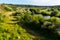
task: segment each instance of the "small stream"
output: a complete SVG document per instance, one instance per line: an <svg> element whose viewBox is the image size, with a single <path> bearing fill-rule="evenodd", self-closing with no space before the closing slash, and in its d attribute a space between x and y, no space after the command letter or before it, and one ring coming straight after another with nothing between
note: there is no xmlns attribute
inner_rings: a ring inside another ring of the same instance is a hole
<svg viewBox="0 0 60 40"><path fill-rule="evenodd" d="M44 16L44 18L50 18L50 16Z"/></svg>

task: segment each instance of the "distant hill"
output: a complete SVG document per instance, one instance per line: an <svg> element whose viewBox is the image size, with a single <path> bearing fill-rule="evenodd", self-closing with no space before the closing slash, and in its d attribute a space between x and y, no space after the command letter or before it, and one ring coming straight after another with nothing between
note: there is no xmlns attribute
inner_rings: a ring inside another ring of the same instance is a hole
<svg viewBox="0 0 60 40"><path fill-rule="evenodd" d="M7 5L14 6L18 7L16 6L21 7L52 7L50 8L56 7L60 7L60 5L56 5L50 6L44 6L32 5L24 5L20 4L22 5L16 4L4 4Z"/></svg>
<svg viewBox="0 0 60 40"><path fill-rule="evenodd" d="M45 6L35 5L31 5L19 4L3 4L5 3L1 4L0 5L8 5L12 6L16 6L20 7L18 6L23 7L60 7L60 5L56 5L50 6Z"/></svg>

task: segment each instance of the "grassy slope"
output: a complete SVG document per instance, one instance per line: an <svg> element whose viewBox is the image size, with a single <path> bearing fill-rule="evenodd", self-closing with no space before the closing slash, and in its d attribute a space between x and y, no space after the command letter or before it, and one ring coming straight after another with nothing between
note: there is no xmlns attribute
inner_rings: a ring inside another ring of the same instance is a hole
<svg viewBox="0 0 60 40"><path fill-rule="evenodd" d="M5 10L3 5L1 6L0 4L0 9L2 10L1 14L2 13L1 15L3 16L0 16L0 20L2 17L2 21L0 21L0 40L35 40L33 39L39 40L41 38L36 36L37 35L32 35L25 30L27 29L21 28L23 27L15 23L17 22L14 21L10 21L15 18L12 18L14 17L8 16L14 12L12 11L7 11ZM34 34L33 32L32 34ZM29 31L30 31L30 30L29 29Z"/></svg>
<svg viewBox="0 0 60 40"><path fill-rule="evenodd" d="M35 36L31 35L28 33L27 32L27 31L17 24L11 23L14 21L10 21L9 17L5 18L7 19L3 18L4 22L1 22L0 25L0 40L5 40L3 39L8 40L21 40L19 39L24 40L31 40L35 38Z"/></svg>

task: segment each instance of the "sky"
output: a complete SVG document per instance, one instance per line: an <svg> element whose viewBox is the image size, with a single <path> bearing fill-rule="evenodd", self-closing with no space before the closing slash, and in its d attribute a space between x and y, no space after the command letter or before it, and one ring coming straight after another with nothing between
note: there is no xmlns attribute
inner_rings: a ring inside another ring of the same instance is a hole
<svg viewBox="0 0 60 40"><path fill-rule="evenodd" d="M0 0L0 3L4 3L11 4L21 4L32 5L37 5L42 6L40 5L45 6L56 5L60 5L60 0Z"/></svg>

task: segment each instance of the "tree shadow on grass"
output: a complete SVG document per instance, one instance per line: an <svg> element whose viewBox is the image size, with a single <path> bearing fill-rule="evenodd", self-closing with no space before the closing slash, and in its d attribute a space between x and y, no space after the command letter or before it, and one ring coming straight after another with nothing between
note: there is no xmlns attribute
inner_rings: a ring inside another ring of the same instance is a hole
<svg viewBox="0 0 60 40"><path fill-rule="evenodd" d="M60 40L60 36L57 32L56 30L44 28L45 29L41 28L38 27L36 28L30 26L18 24L18 25L22 26L22 28L26 29L26 31L30 34L35 36L39 36L42 37L41 40ZM33 39L36 40L40 40L38 39Z"/></svg>

